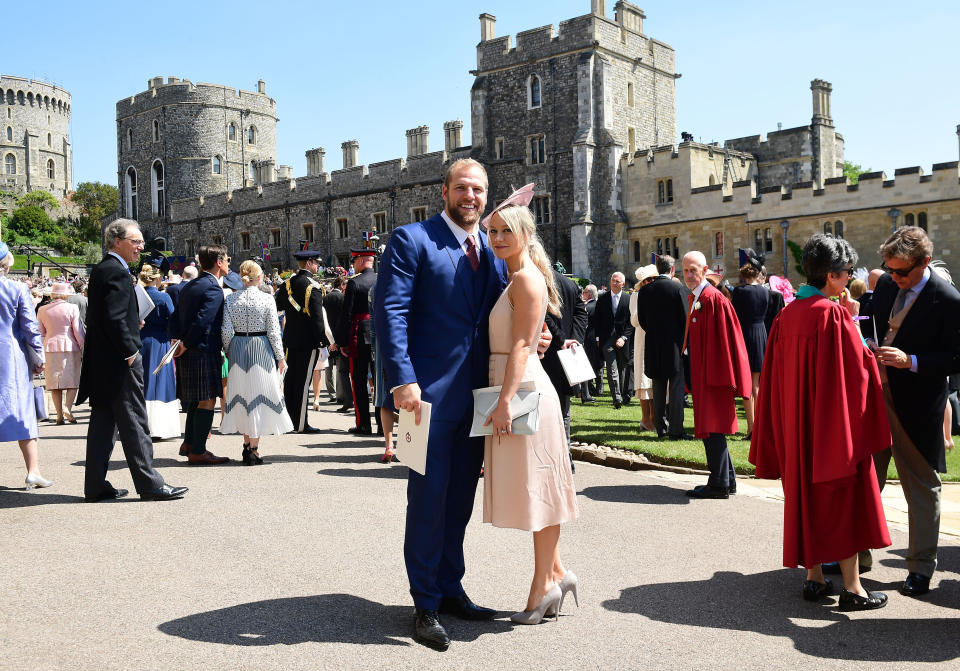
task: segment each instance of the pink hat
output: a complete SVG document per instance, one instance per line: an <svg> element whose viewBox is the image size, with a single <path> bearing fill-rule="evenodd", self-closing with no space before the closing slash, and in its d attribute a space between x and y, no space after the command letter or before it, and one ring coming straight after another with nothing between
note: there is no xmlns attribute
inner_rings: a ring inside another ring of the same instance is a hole
<svg viewBox="0 0 960 671"><path fill-rule="evenodd" d="M780 293L783 295L785 304L791 303L794 299L794 290L789 280L775 275L769 275L768 282L771 289Z"/></svg>
<svg viewBox="0 0 960 671"><path fill-rule="evenodd" d="M52 285L51 290L51 294L70 295L74 294L74 291L72 287L69 283L61 282L57 282Z"/></svg>
<svg viewBox="0 0 960 671"><path fill-rule="evenodd" d="M530 183L514 191L514 192L498 205L485 217L480 221L485 230L489 226L489 222L494 214L505 207L512 205L519 205L528 207L533 197L534 183Z"/></svg>

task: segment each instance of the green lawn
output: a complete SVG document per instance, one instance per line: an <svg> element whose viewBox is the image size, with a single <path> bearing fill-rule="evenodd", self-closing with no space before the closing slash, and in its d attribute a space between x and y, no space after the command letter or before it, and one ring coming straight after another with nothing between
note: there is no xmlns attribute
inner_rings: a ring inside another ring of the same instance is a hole
<svg viewBox="0 0 960 671"><path fill-rule="evenodd" d="M654 432L641 432L639 428L641 413L639 403L635 401L619 410L613 408L609 395L597 398L596 405L583 406L577 398L572 399L571 424L571 435L573 440L628 449L644 454L652 461L667 464L700 468L707 468L702 440L673 441L666 438L658 438ZM745 440L746 423L741 402L737 402L740 432L726 439L737 473L754 474L754 468L748 461L749 441ZM948 473L940 475L944 481L960 481L960 435L954 438L959 446L947 454ZM685 409L685 429L688 434L693 434L693 409ZM887 476L892 479L897 477L892 459Z"/></svg>
<svg viewBox="0 0 960 671"><path fill-rule="evenodd" d="M83 264L85 262L83 257L50 257L55 261L64 265ZM15 254L12 269L17 270L27 270L27 255ZM42 257L33 254L31 259L34 264L41 263L48 266L50 265L48 261Z"/></svg>

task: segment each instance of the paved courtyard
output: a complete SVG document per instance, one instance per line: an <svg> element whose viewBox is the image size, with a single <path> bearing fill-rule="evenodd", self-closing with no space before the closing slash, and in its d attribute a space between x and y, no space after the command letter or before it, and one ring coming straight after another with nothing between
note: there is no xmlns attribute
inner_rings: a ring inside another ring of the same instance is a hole
<svg viewBox="0 0 960 671"><path fill-rule="evenodd" d="M476 602L502 611L494 622L469 623L443 617L453 641L445 654L412 643L412 610L402 558L406 467L379 465L380 440L353 438L344 432L351 421L327 406L310 421L325 430L317 435L263 439L264 466L187 467L176 453L178 441L156 443L156 464L169 483L191 487L184 501L145 504L136 497L97 505L82 503L82 489L86 408L80 410L81 425L41 427L41 471L56 484L43 492L22 491L23 463L14 443L0 452L0 510L4 531L0 549L0 668L91 669L404 669L408 668L503 669L692 669L847 668L902 669L930 662L960 663L960 543L945 535L934 590L925 600L907 599L894 591L905 575L906 531L892 521L893 548L878 553L875 569L863 578L867 588L887 590L891 603L881 611L843 614L832 604L812 605L799 599L802 571L781 568L781 505L769 488L741 479L739 495L728 501L689 501L682 492L703 477L651 471L631 472L578 463L576 476L581 518L563 528L561 547L566 565L580 576L580 609L569 597L560 620L532 627L512 626L507 615L523 606L532 571L531 535L480 524L481 495L467 535L467 591ZM214 434L210 450L238 458L240 439ZM115 486L133 489L118 447L110 478Z"/></svg>

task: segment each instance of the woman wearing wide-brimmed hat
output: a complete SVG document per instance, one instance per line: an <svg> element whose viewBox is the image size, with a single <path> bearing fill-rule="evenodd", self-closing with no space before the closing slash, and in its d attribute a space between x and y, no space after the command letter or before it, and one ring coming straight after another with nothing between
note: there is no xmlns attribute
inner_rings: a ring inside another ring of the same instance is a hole
<svg viewBox="0 0 960 671"><path fill-rule="evenodd" d="M46 362L46 389L51 392L57 416L56 424L61 425L67 422L76 423L72 410L79 383L82 347L84 343L85 331L80 319L80 312L77 306L66 301L67 297L74 294L72 286L65 282L56 282L51 288L51 301L38 309L37 316L39 331L42 336Z"/></svg>

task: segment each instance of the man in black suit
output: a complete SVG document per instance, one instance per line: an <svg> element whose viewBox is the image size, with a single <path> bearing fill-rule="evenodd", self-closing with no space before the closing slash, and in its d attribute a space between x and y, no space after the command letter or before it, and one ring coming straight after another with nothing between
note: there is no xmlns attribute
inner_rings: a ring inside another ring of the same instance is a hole
<svg viewBox="0 0 960 671"><path fill-rule="evenodd" d="M326 333L327 327L323 317L323 288L313 277L319 267L320 252L307 249L295 253L299 268L298 272L280 285L275 295L276 307L285 313L285 325L283 333L283 343L287 351L288 370L284 379L284 395L287 409L296 431L307 434L318 433L320 430L309 425L307 415L308 388L312 380L312 373L319 355L319 349L329 345Z"/></svg>
<svg viewBox="0 0 960 671"><path fill-rule="evenodd" d="M583 289L582 298L587 317L587 324L584 336L584 348L595 373L595 380L583 382L580 387L582 404L596 403L592 396L602 394L603 388L602 376L603 360L597 342L594 317L595 313L597 293L597 286L589 284Z"/></svg>
<svg viewBox="0 0 960 671"><path fill-rule="evenodd" d="M600 295L597 301L594 317L595 328L601 351L607 366L607 376L615 409L619 409L623 403L629 403L633 393L633 386L632 382L633 370L631 353L634 329L630 322L629 300L624 290L625 278L622 272L614 272L610 279L610 291Z"/></svg>
<svg viewBox="0 0 960 671"><path fill-rule="evenodd" d="M330 343L329 367L325 371L327 378L326 387L331 396L331 400L335 399L341 406L337 412L352 412L353 405L350 389L349 362L337 349L336 343ZM344 298L343 290L347 281L341 276L337 276L333 281L332 288L323 299L323 304L327 320L329 325L338 325Z"/></svg>
<svg viewBox="0 0 960 671"><path fill-rule="evenodd" d="M82 363L77 402L90 398L91 410L87 437L84 494L88 502L122 498L128 494L127 490L113 487L106 479L110 457L118 435L138 494L145 500L165 500L181 498L188 488L168 486L153 466L153 450L149 430L143 389L144 373L141 349L139 309L129 264L137 261L144 242L138 223L128 219L117 219L106 227L104 244L109 251L92 271L88 288L87 337Z"/></svg>
<svg viewBox="0 0 960 671"><path fill-rule="evenodd" d="M347 282L342 309L335 335L339 351L349 359L355 419L355 426L349 429L350 433L361 435L372 435L369 394L367 381L373 361L370 322L369 294L376 282L377 275L373 268L375 251L371 249L352 249L352 259L355 275Z"/></svg>
<svg viewBox="0 0 960 671"><path fill-rule="evenodd" d="M673 439L691 439L683 430L685 386L682 351L687 312L684 287L674 279L675 269L675 259L668 255L657 257L656 265L659 275L649 284L643 287L638 294L637 315L638 321L646 333L644 367L646 375L651 378L653 385L653 404L654 426L658 436L668 435Z"/></svg>
<svg viewBox="0 0 960 671"><path fill-rule="evenodd" d="M553 270L554 279L561 302L561 314L559 318L548 311L545 320L552 337L551 343L544 354L542 361L542 365L559 397L568 447L570 440L570 411L572 387L567 379L558 355L559 350L582 345L584 340L587 321L587 313L584 304L580 299L580 290L577 284L557 271Z"/></svg>
<svg viewBox="0 0 960 671"><path fill-rule="evenodd" d="M928 592L930 579L936 567L940 516L941 481L938 472L945 472L943 422L947 393L947 375L960 372L960 293L928 268L934 246L920 227L905 227L897 230L879 249L887 274L878 281L872 303L873 318L880 343L873 347L879 361L892 436L892 449L875 455L878 476L882 487L891 452L908 505L909 543L906 557L908 576L899 591L906 596L918 596Z"/></svg>

